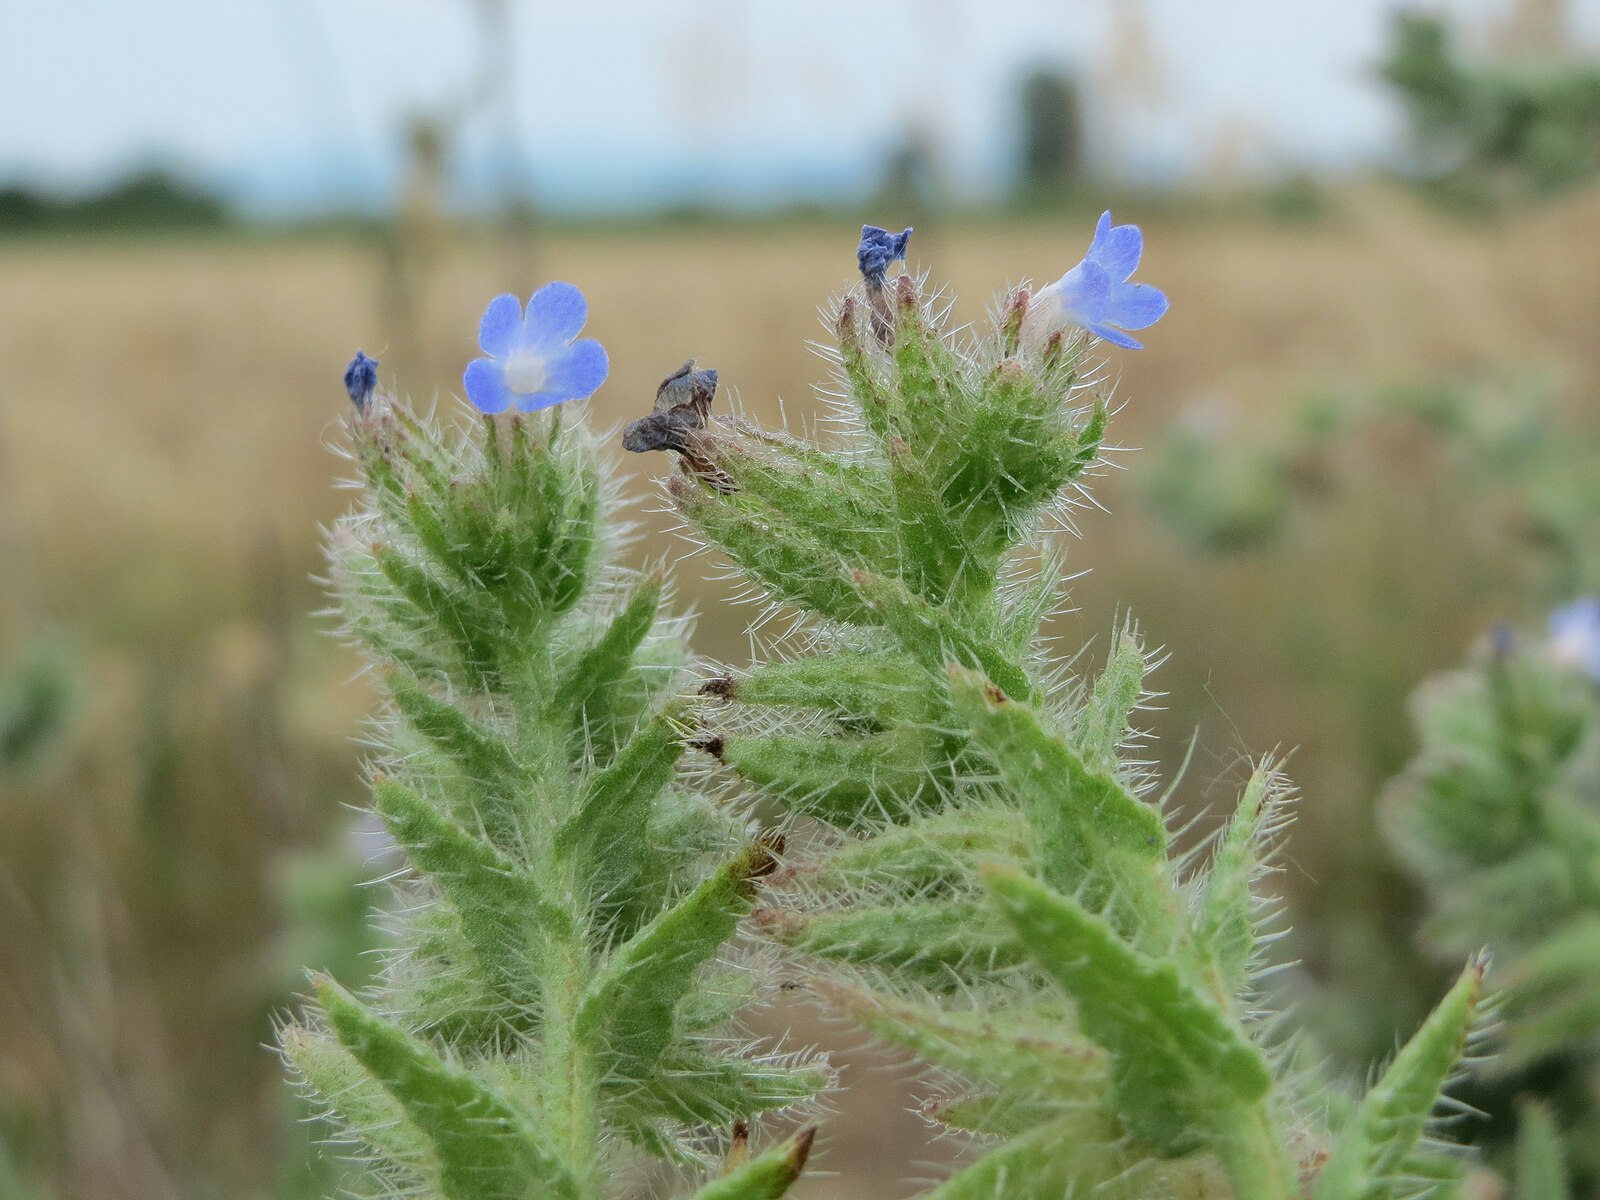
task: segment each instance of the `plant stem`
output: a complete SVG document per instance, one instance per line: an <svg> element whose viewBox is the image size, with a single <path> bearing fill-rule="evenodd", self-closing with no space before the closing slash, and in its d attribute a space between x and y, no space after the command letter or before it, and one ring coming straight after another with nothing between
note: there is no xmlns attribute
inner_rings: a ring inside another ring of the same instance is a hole
<svg viewBox="0 0 1600 1200"><path fill-rule="evenodd" d="M599 1196L595 1158L600 1136L597 1106L599 1085L594 1048L583 1043L576 1030L578 1011L590 973L589 954L576 936L550 948L542 1018L545 1041L544 1071L546 1095L545 1109L563 1157L577 1182L580 1200Z"/></svg>
<svg viewBox="0 0 1600 1200"><path fill-rule="evenodd" d="M1226 1134L1218 1150L1233 1185L1235 1200L1288 1200L1299 1195L1297 1171L1286 1152L1283 1140L1264 1101L1239 1108L1233 1119L1222 1124Z"/></svg>

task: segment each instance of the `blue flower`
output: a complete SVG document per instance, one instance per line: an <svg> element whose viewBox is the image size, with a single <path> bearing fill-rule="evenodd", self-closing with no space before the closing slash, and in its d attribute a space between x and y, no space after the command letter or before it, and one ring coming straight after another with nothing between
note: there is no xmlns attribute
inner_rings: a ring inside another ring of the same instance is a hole
<svg viewBox="0 0 1600 1200"><path fill-rule="evenodd" d="M1113 226L1109 210L1101 216L1091 245L1083 260L1055 282L1041 289L1031 300L1027 325L1044 334L1069 324L1078 326L1096 336L1124 348L1141 349L1143 345L1124 331L1149 328L1166 313L1170 303L1164 293L1153 286L1128 282L1142 256L1143 236L1136 225Z"/></svg>
<svg viewBox="0 0 1600 1200"><path fill-rule="evenodd" d="M364 410L371 395L378 385L377 369L380 361L367 356L363 351L359 350L344 372L343 380L351 401L355 404L358 410Z"/></svg>
<svg viewBox="0 0 1600 1200"><path fill-rule="evenodd" d="M580 290L570 283L552 282L538 289L527 302L526 312L516 295L503 294L491 300L480 323L479 344L486 357L474 359L464 371L464 384L468 399L479 410L490 415L513 407L525 413L594 394L608 374L608 357L602 345L594 339L574 340L586 321L587 304Z"/></svg>
<svg viewBox="0 0 1600 1200"><path fill-rule="evenodd" d="M1559 664L1580 670L1592 680L1600 684L1600 598L1588 595L1550 613L1548 631L1550 653Z"/></svg>
<svg viewBox="0 0 1600 1200"><path fill-rule="evenodd" d="M875 288L883 286L887 269L890 263L904 258L907 245L913 230L910 226L897 235L882 228L864 224L857 253L858 266L868 285Z"/></svg>

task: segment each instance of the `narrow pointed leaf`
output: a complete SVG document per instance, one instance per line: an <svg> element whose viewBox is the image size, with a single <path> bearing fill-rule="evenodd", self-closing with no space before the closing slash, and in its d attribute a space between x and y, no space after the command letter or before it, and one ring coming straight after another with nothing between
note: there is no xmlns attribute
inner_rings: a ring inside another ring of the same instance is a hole
<svg viewBox="0 0 1600 1200"><path fill-rule="evenodd" d="M302 1027L284 1029L280 1048L293 1069L313 1092L335 1112L346 1133L371 1147L423 1185L438 1188L440 1166L429 1138L413 1123L402 1104L381 1085L341 1043L331 1037Z"/></svg>
<svg viewBox="0 0 1600 1200"><path fill-rule="evenodd" d="M714 1054L690 1048L670 1048L643 1083L619 1093L617 1110L667 1119L687 1125L722 1125L800 1104L828 1085L828 1072L816 1066L792 1067L777 1063Z"/></svg>
<svg viewBox="0 0 1600 1200"><path fill-rule="evenodd" d="M1024 1013L984 1010L957 1013L850 985L820 979L813 985L833 1009L849 1014L875 1036L914 1052L919 1057L978 1082L994 1085L1011 1095L1034 1095L1067 1105L1095 1102L1105 1095L1109 1081L1105 1052L1081 1036L1074 1039L1058 1017L1047 1022Z"/></svg>
<svg viewBox="0 0 1600 1200"><path fill-rule="evenodd" d="M674 907L666 910L618 950L590 984L575 1023L580 1035L602 1050L610 1064L610 1075L618 1080L644 1079L677 1035L676 1009L693 985L696 969L713 959L755 901L755 878L771 869L774 861L764 848L753 845L713 874Z"/></svg>
<svg viewBox="0 0 1600 1200"><path fill-rule="evenodd" d="M952 699L979 744L994 761L1006 783L1022 801L1039 835L1039 863L1044 880L1060 891L1076 895L1090 911L1104 912L1115 928L1150 953L1163 953L1172 940L1177 906L1166 876L1165 829L1158 812L1132 795L1110 775L1091 769L1064 741L1049 731L1032 708L1009 700L972 672L952 671Z"/></svg>
<svg viewBox="0 0 1600 1200"><path fill-rule="evenodd" d="M421 871L431 877L459 916L461 930L489 978L509 1001L522 1006L534 1003L538 992L536 970L540 948L549 936L563 937L570 932L566 914L546 900L533 877L484 841L466 832L397 780L382 777L374 785L374 803L396 841Z"/></svg>
<svg viewBox="0 0 1600 1200"><path fill-rule="evenodd" d="M1031 831L1020 813L1000 809L976 807L940 812L903 825L891 825L867 838L849 841L826 853L806 874L808 884L825 892L843 889L919 895L976 879L977 865L984 860L1019 866L1032 863L1037 848L1030 845Z"/></svg>
<svg viewBox="0 0 1600 1200"><path fill-rule="evenodd" d="M1394 1200L1406 1194L1405 1174L1449 1077L1458 1068L1481 1006L1484 965L1481 960L1471 964L1361 1102L1347 1127L1342 1132L1316 1186L1316 1200Z"/></svg>
<svg viewBox="0 0 1600 1200"><path fill-rule="evenodd" d="M453 762L473 786L476 815L493 842L504 849L511 849L520 843L522 809L519 800L527 778L502 736L468 717L454 705L432 694L410 673L395 672L387 682L395 703L410 724Z"/></svg>
<svg viewBox="0 0 1600 1200"><path fill-rule="evenodd" d="M816 1131L814 1127L808 1127L777 1148L751 1159L732 1171L709 1182L693 1194L692 1200L779 1200L802 1172L810 1152Z"/></svg>
<svg viewBox="0 0 1600 1200"><path fill-rule="evenodd" d="M1131 715L1141 696L1146 665L1142 649L1131 631L1125 631L1119 638L1106 666L1096 681L1090 695L1082 727L1076 740L1076 747L1088 770L1103 773L1113 773L1118 763L1118 748L1128 733Z"/></svg>
<svg viewBox="0 0 1600 1200"><path fill-rule="evenodd" d="M968 622L949 610L930 604L908 590L902 582L865 572L854 574L855 585L872 616L868 623L880 624L894 635L903 649L930 671L941 671L949 663L983 670L1007 695L1020 699L1029 699L1036 689L1025 671L1015 663L1011 654L973 631Z"/></svg>
<svg viewBox="0 0 1600 1200"><path fill-rule="evenodd" d="M888 733L864 736L734 735L724 738L720 757L748 780L766 789L795 811L841 826L900 818L911 812L936 805L944 794L952 762L937 736L918 730L901 729Z"/></svg>
<svg viewBox="0 0 1600 1200"><path fill-rule="evenodd" d="M1271 816L1276 775L1270 768L1262 767L1253 774L1218 845L1201 896L1195 924L1195 939L1216 970L1222 995L1234 997L1245 983L1248 965L1255 945L1255 898L1252 885L1261 868L1263 831Z"/></svg>
<svg viewBox="0 0 1600 1200"><path fill-rule="evenodd" d="M559 855L576 858L582 865L582 876L593 880L594 902L603 909L627 903L629 886L639 877L653 849L649 835L650 814L655 801L672 779L675 764L684 751L681 708L673 705L644 725L625 744L612 763L588 776L574 813L556 834L555 849Z"/></svg>
<svg viewBox="0 0 1600 1200"><path fill-rule="evenodd" d="M398 1101L414 1124L431 1140L440 1165L440 1188L447 1200L519 1200L533 1194L575 1200L579 1194L575 1180L541 1139L528 1114L502 1094L459 1067L441 1060L430 1047L365 1007L330 980L318 981L317 996L336 1036L369 1073Z"/></svg>
<svg viewBox="0 0 1600 1200"><path fill-rule="evenodd" d="M948 988L977 976L995 973L1023 961L1022 948L989 906L974 898L860 906L812 915L762 912L764 929L773 937L803 952L837 961L909 973L930 987Z"/></svg>
<svg viewBox="0 0 1600 1200"><path fill-rule="evenodd" d="M837 653L763 665L731 683L729 697L740 703L787 706L817 710L858 723L873 718L880 728L894 723L930 720L939 710L930 695L925 674L910 657L897 654L851 654Z"/></svg>
<svg viewBox="0 0 1600 1200"><path fill-rule="evenodd" d="M664 582L660 574L652 574L641 581L627 602L612 618L599 638L583 652L551 699L551 711L573 721L599 723L612 717L610 695L614 686L632 667L635 653L651 631L661 604Z"/></svg>
<svg viewBox="0 0 1600 1200"><path fill-rule="evenodd" d="M1246 1038L1234 1019L1189 985L1173 962L1145 956L1121 939L1103 919L1019 872L993 869L984 872L993 896L1033 960L1076 1001L1082 1030L1110 1053L1119 1112L1138 1132L1171 1154L1194 1149L1214 1122L1227 1120L1239 1106L1260 1101L1273 1079L1261 1050Z"/></svg>

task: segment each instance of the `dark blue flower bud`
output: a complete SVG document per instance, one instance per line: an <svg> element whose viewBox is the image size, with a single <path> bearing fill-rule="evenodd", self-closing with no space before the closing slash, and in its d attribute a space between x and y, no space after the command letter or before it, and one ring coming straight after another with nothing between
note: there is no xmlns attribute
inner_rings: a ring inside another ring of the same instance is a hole
<svg viewBox="0 0 1600 1200"><path fill-rule="evenodd" d="M858 266L868 285L875 288L883 286L887 269L891 262L904 258L907 245L913 230L910 226L897 235L876 226L864 225L857 253Z"/></svg>
<svg viewBox="0 0 1600 1200"><path fill-rule="evenodd" d="M351 400L359 410L364 411L372 393L376 390L378 383L377 369L379 361L368 356L360 349L348 365L344 374L344 383Z"/></svg>

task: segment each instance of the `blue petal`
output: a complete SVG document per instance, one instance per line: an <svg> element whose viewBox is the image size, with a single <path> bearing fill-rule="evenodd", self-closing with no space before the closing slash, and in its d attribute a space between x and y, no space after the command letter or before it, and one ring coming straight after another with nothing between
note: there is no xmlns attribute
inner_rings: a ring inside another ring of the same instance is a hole
<svg viewBox="0 0 1600 1200"><path fill-rule="evenodd" d="M478 409L487 414L502 412L512 403L513 395L506 385L503 368L499 362L488 358L478 358L469 363L464 373L464 385L468 400Z"/></svg>
<svg viewBox="0 0 1600 1200"><path fill-rule="evenodd" d="M532 411L569 400L585 398L596 392L606 379L609 367L608 356L601 343L593 339L582 339L549 361L545 385L539 392L517 396L516 405L520 411Z"/></svg>
<svg viewBox="0 0 1600 1200"><path fill-rule="evenodd" d="M564 282L551 282L538 289L528 301L521 341L523 348L545 351L572 341L584 326L587 316L587 302L578 286Z"/></svg>
<svg viewBox="0 0 1600 1200"><path fill-rule="evenodd" d="M497 296L489 303L480 322L479 345L483 352L492 357L503 357L513 350L523 324L522 306L517 296L508 293Z"/></svg>
<svg viewBox="0 0 1600 1200"><path fill-rule="evenodd" d="M1085 260L1064 275L1057 284L1063 313L1074 323L1086 327L1104 320L1112 283L1103 269L1093 261Z"/></svg>
<svg viewBox="0 0 1600 1200"><path fill-rule="evenodd" d="M1553 638L1568 633L1585 633L1600 627L1600 597L1583 597L1549 614L1548 631Z"/></svg>
<svg viewBox="0 0 1600 1200"><path fill-rule="evenodd" d="M1119 282L1127 280L1137 267L1142 256L1142 231L1135 225L1112 226L1111 212L1107 210L1099 220L1094 238L1086 256L1101 266L1112 280Z"/></svg>
<svg viewBox="0 0 1600 1200"><path fill-rule="evenodd" d="M1106 341L1123 348L1136 350L1143 349L1142 343L1120 330L1108 325L1098 324L1084 325L1086 331Z"/></svg>
<svg viewBox="0 0 1600 1200"><path fill-rule="evenodd" d="M881 286L889 263L904 258L912 228L908 227L898 234L894 234L885 229L870 225L863 225L861 238L857 252L858 266L864 278L874 286Z"/></svg>
<svg viewBox="0 0 1600 1200"><path fill-rule="evenodd" d="M1107 306L1107 320L1127 329L1143 329L1152 325L1166 313L1170 303L1164 293L1151 285L1121 283L1112 287Z"/></svg>

